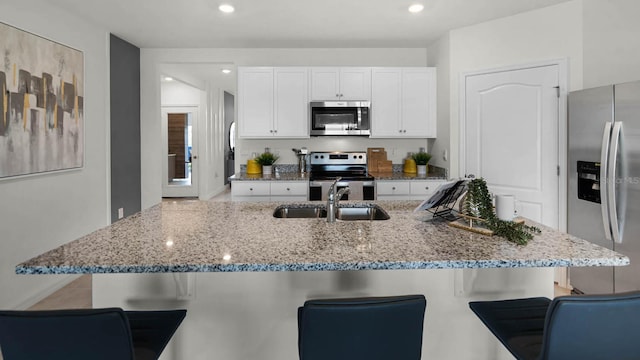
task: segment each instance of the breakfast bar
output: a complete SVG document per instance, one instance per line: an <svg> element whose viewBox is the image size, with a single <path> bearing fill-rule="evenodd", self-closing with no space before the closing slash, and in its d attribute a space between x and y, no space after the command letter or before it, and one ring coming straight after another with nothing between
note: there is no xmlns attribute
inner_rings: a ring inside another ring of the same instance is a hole
<svg viewBox="0 0 640 360"><path fill-rule="evenodd" d="M526 245L517 245L499 237L482 235L451 227L443 222L430 220L427 211L413 212L419 201L375 201L389 216L388 220L327 222L324 218L275 218L272 213L281 203L254 203L195 201L166 201L20 264L15 268L18 274L93 274L93 307L119 306L128 309L187 308L190 313L161 359L297 359L297 334L296 309L308 298L379 296L419 293L427 297L423 346L424 358L451 359L510 359L509 355L477 321L466 305L471 300L553 295L553 267L622 266L630 263L627 257L567 234L536 224L542 231ZM339 206L355 207L363 204L347 201ZM309 206L307 202L288 206Z"/></svg>

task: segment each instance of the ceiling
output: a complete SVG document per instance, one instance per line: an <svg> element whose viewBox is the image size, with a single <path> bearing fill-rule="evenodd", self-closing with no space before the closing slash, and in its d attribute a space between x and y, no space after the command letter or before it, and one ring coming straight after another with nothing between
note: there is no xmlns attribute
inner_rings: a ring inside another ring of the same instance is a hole
<svg viewBox="0 0 640 360"><path fill-rule="evenodd" d="M450 30L568 1L564 0L181 0L49 0L48 3L76 14L105 27L112 33L142 48L378 48L401 47L424 48ZM406 8L413 3L422 3L425 8L423 12L416 14L409 13ZM223 3L232 4L237 11L230 14L221 13L217 7Z"/></svg>

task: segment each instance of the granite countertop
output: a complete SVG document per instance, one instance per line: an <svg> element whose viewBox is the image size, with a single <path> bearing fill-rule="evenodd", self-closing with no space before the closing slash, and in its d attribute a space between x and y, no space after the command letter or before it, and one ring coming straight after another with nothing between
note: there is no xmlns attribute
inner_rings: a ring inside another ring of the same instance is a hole
<svg viewBox="0 0 640 360"><path fill-rule="evenodd" d="M246 166L241 166L242 171L229 177L229 181L271 181L275 180L284 181L305 181L309 180L309 172L301 173L295 170L295 166L287 165L281 165L283 170L275 172L271 175L251 174L246 174ZM447 173L446 169L429 165L429 170L427 175L421 175L405 173L402 170L402 165L393 164L393 172L380 173L374 172L370 173L377 180L447 180Z"/></svg>
<svg viewBox="0 0 640 360"><path fill-rule="evenodd" d="M282 172L274 173L270 175L256 174L248 174L243 172L241 173L237 173L229 177L229 181L275 181L273 180L282 181L309 181L309 173L289 172Z"/></svg>
<svg viewBox="0 0 640 360"><path fill-rule="evenodd" d="M519 246L500 237L489 237L450 227L446 223L423 221L428 212L412 213L419 201L377 201L392 217L387 221L340 221L328 224L325 219L279 219L272 216L273 211L280 203L217 202L192 200L176 202L166 201L20 264L16 268L17 274L116 273L277 271L394 269L492 268L576 266L613 266L629 264L629 259L622 255L569 235L541 226L542 232L525 246ZM343 202L344 206L352 206L357 202Z"/></svg>

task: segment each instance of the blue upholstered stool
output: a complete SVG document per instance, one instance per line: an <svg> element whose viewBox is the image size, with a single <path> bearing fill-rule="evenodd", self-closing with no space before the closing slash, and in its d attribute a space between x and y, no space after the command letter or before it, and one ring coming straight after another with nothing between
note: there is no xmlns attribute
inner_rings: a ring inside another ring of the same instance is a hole
<svg viewBox="0 0 640 360"><path fill-rule="evenodd" d="M640 359L640 292L633 292L610 295L590 295L557 297L553 300L545 298L532 298L511 300L471 302L469 306L487 327L518 360L593 359Z"/></svg>
<svg viewBox="0 0 640 360"><path fill-rule="evenodd" d="M423 327L426 302L424 295L410 295L406 296L309 300L298 309L299 355L301 360L391 360L419 360L421 356Z"/></svg>
<svg viewBox="0 0 640 360"><path fill-rule="evenodd" d="M104 309L60 310L48 311L0 311L0 345L5 360L32 360L36 359L59 360L157 360L186 315L186 310L154 311L124 311L119 308L106 308Z"/></svg>

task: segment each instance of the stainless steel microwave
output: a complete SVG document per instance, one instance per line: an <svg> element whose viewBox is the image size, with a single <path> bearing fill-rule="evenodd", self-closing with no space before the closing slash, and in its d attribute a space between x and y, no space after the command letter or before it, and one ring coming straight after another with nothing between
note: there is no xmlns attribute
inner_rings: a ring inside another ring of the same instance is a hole
<svg viewBox="0 0 640 360"><path fill-rule="evenodd" d="M310 136L338 135L345 135L368 136L371 134L370 120L370 101L314 101L310 103L310 112L311 116L310 131Z"/></svg>

